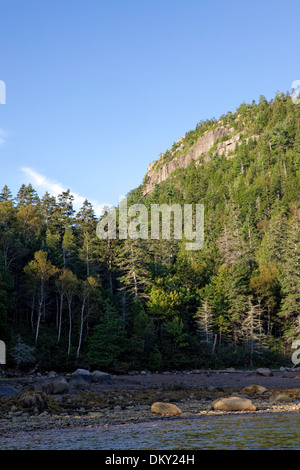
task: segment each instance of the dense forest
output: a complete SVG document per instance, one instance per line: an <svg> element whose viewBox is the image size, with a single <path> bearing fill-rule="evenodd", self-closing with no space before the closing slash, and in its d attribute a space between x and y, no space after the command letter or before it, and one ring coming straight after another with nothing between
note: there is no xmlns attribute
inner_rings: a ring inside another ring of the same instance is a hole
<svg viewBox="0 0 300 470"><path fill-rule="evenodd" d="M294 104L289 94L279 93L269 102L262 95L257 103L243 104L233 113L200 123L185 135L185 148L189 148L204 132L217 126L228 124L245 137L255 135L256 139L248 138L239 143L230 158L218 155L214 147L205 162L175 171L170 178L155 187L151 194L143 196L143 184L128 194L128 204L141 203L150 208L151 204L205 204L205 239L203 249L196 251L186 251L184 240L121 239L101 240L96 235L97 220L91 204L86 200L79 212L74 211L72 194L68 190L55 198L46 193L41 199L31 184L22 185L15 197L6 185L0 193L0 338L7 343L7 366L40 370L67 370L73 366L96 368L108 371L155 370L291 365L292 341L300 338L300 205L300 106ZM165 155L170 159L178 144L174 145Z"/></svg>

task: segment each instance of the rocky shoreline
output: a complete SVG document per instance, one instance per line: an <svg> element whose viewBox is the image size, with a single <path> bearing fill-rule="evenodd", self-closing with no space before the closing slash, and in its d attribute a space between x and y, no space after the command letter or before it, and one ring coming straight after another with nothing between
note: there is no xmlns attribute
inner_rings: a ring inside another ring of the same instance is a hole
<svg viewBox="0 0 300 470"><path fill-rule="evenodd" d="M232 413L263 413L300 412L300 374L296 371L286 369L273 371L262 370L258 371L198 371L166 373L135 373L118 376L100 373L97 378L91 377L83 379L76 374L77 386L70 388L74 375L69 373L62 377L53 373L45 376L40 374L23 377L1 379L0 384L0 435L32 431L39 429L47 430L80 427L106 426L172 419L199 419L203 416L213 416ZM253 404L255 411L223 409L214 409L214 402L232 396ZM180 415L160 415L151 411L151 405L155 402L176 405L180 410ZM53 382L54 378L68 383L68 390L58 392L50 387L47 394L41 390Z"/></svg>

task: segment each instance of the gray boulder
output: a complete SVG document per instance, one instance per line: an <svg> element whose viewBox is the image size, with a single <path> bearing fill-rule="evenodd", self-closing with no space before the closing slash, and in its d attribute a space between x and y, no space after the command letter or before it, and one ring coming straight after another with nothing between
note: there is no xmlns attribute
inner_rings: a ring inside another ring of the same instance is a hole
<svg viewBox="0 0 300 470"><path fill-rule="evenodd" d="M97 370L96 370L92 372L92 375L93 381L100 382L106 382L110 380L111 379L111 375L107 373Z"/></svg>
<svg viewBox="0 0 300 470"><path fill-rule="evenodd" d="M72 375L69 381L69 391L75 391L86 390L88 387L89 389L89 382L83 378L83 376L79 374L74 374L76 375Z"/></svg>
<svg viewBox="0 0 300 470"><path fill-rule="evenodd" d="M91 382L93 377L90 371L89 371L85 369L78 369L71 374L71 378L80 376L84 380L87 382Z"/></svg>
<svg viewBox="0 0 300 470"><path fill-rule="evenodd" d="M67 393L69 387L68 383L64 377L60 376L54 376L56 377L51 377L44 380L41 385L40 387L42 392L46 393L47 394L58 394Z"/></svg>

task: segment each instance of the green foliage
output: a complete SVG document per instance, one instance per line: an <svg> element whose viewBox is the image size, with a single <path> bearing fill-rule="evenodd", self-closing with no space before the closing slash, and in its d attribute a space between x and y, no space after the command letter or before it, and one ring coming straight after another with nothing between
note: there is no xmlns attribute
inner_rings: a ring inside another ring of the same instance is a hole
<svg viewBox="0 0 300 470"><path fill-rule="evenodd" d="M147 362L147 367L152 371L160 370L162 363L162 355L157 346L156 345L149 355L148 364Z"/></svg>
<svg viewBox="0 0 300 470"><path fill-rule="evenodd" d="M127 345L125 328L122 319L119 314L113 306L107 303L106 308L101 317L99 323L95 326L92 334L89 339L87 357L89 363L96 367L107 369L115 367L118 363L122 362L122 355L126 351Z"/></svg>
<svg viewBox="0 0 300 470"><path fill-rule="evenodd" d="M133 302L131 305L131 312L129 320L128 330L130 331L130 336L128 339L128 347L126 353L128 360L134 369L140 369L145 368L145 363L146 365L149 357L150 364L152 361L152 357L157 347L152 348L155 343L156 337L155 327L153 319L146 313L143 305L139 302ZM158 366L153 367L158 369Z"/></svg>
<svg viewBox="0 0 300 470"><path fill-rule="evenodd" d="M257 103L242 103L234 113L230 112L220 118L201 122L163 154L154 169L188 152L205 132L226 125L233 129L233 134L243 133L239 143L228 158L217 154L217 144L212 148L207 158L178 169L166 180L156 185L152 193L143 198L143 184L129 193L128 204L142 203L150 210L151 204L205 204L205 243L201 250L194 252L185 251L185 240L99 240L96 235L96 220L92 205L87 200L75 215L72 195L69 190L54 198L47 193L40 199L32 185L22 185L15 199L6 185L0 193L0 337L9 343L21 333L29 347L35 346L36 363L42 368L67 368L80 363L110 369L125 365L136 369L149 368L153 370L166 368L243 367L281 363L281 354L289 355L292 340L300 335L299 280L300 106L293 104L289 94L278 93L269 103L262 95ZM94 286L90 292L90 279Z"/></svg>

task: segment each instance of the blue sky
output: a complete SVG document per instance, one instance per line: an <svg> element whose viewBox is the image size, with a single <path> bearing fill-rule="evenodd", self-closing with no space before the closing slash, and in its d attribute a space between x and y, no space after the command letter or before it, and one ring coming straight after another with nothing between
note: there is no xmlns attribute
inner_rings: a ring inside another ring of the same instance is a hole
<svg viewBox="0 0 300 470"><path fill-rule="evenodd" d="M149 164L202 119L218 118L229 111L234 111L243 102L257 101L262 93L268 99L272 99L277 91L291 91L291 82L300 79L299 58L299 29L300 1L253 0L249 1L149 0L0 0L1 23L0 28L0 79L6 83L6 104L0 104L0 188L7 184L15 196L22 183L31 183L42 197L46 190L55 195L68 188L76 197L76 209L86 197L98 212L103 204L117 204L120 197L141 184Z"/></svg>

